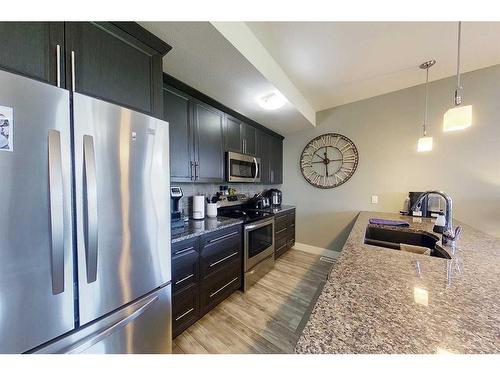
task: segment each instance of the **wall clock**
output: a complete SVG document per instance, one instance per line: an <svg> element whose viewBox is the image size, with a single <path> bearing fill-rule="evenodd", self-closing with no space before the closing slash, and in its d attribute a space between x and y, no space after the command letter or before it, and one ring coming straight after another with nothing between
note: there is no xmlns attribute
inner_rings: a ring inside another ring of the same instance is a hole
<svg viewBox="0 0 500 375"><path fill-rule="evenodd" d="M336 187L348 181L355 171L357 167L359 159L357 148L350 139L342 135L334 133L328 133L319 136L311 140L306 146L301 154L300 163L300 169L305 179L312 185L319 188L327 189Z"/></svg>

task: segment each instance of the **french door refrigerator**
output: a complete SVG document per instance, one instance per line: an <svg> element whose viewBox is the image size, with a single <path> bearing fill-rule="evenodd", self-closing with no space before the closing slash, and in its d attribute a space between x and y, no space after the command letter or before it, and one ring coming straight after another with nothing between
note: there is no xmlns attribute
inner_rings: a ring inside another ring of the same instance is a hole
<svg viewBox="0 0 500 375"><path fill-rule="evenodd" d="M0 70L0 135L3 139L0 155L0 353L169 353L171 349L171 304L169 164L168 126L166 122L99 100Z"/></svg>

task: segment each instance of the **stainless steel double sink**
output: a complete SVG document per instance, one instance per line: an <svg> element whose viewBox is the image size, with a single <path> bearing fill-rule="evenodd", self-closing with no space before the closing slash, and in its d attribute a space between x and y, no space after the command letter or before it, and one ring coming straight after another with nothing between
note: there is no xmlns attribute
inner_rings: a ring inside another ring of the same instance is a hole
<svg viewBox="0 0 500 375"><path fill-rule="evenodd" d="M426 231L387 227L375 225L368 225L366 228L364 243L366 244L397 250L401 250L401 244L430 248L430 256L448 259L452 258L437 242L441 239L437 236Z"/></svg>

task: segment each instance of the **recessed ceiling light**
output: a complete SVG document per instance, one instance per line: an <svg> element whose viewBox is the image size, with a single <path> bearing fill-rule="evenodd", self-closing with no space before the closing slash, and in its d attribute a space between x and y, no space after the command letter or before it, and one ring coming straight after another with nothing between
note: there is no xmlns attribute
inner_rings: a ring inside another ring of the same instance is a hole
<svg viewBox="0 0 500 375"><path fill-rule="evenodd" d="M282 107L286 104L287 100L286 99L282 94L277 91L272 93L271 93L258 98L258 102L261 107L268 110L273 110L278 109Z"/></svg>

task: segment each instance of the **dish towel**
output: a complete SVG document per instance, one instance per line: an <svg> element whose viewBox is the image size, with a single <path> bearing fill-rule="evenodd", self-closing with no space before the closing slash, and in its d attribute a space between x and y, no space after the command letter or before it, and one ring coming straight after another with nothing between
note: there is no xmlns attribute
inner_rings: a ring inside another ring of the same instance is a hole
<svg viewBox="0 0 500 375"><path fill-rule="evenodd" d="M405 221L399 220L394 220L382 219L372 218L368 220L370 224L381 225L391 226L404 227L409 227L409 223Z"/></svg>
<svg viewBox="0 0 500 375"><path fill-rule="evenodd" d="M400 250L424 255L431 255L431 249L426 247L419 246L406 244L401 243L400 246Z"/></svg>

